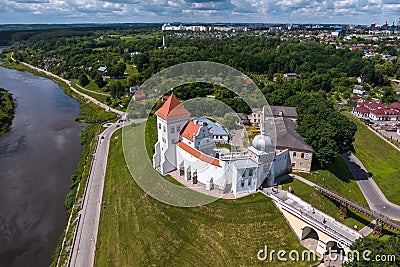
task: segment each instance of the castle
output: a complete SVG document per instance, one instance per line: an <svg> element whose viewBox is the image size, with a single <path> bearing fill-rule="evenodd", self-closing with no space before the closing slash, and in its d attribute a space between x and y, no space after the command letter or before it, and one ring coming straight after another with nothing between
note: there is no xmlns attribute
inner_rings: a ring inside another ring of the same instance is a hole
<svg viewBox="0 0 400 267"><path fill-rule="evenodd" d="M211 133L211 129L204 118L192 118L190 113L179 101L172 93L161 107L156 111L157 121L158 140L155 146L155 153L153 157L153 166L163 175L179 169L179 175L187 181L191 180L193 184L199 183L204 184L206 190L219 190L224 193L232 193L236 198L255 192L261 185L274 186L277 177L291 171L291 165L289 151L285 149L276 154L271 138L266 135L263 123L260 123L261 133L254 138L251 146L244 152L239 153L225 152L215 148L214 143L215 136Z"/></svg>

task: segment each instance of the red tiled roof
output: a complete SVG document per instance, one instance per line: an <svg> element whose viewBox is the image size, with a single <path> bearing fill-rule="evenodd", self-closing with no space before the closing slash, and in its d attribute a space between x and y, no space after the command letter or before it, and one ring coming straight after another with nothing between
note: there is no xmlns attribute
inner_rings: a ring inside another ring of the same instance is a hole
<svg viewBox="0 0 400 267"><path fill-rule="evenodd" d="M221 167L220 162L219 160L213 157L208 156L197 150L182 142L178 142L177 145L177 146L181 148L188 153L202 161L213 165L219 167Z"/></svg>
<svg viewBox="0 0 400 267"><path fill-rule="evenodd" d="M193 120L190 120L186 125L184 128L182 132L182 136L186 138L191 141L194 141L194 136L196 136L197 135L199 130L201 126L200 124L195 124Z"/></svg>
<svg viewBox="0 0 400 267"><path fill-rule="evenodd" d="M369 113L370 112L366 107L362 106L357 106L359 107L355 107L355 110L360 113Z"/></svg>
<svg viewBox="0 0 400 267"><path fill-rule="evenodd" d="M190 117L190 112L184 108L184 106L180 104L180 103L176 96L172 94L169 97L166 101L156 112L157 115L165 119L169 118L180 117L178 116L189 115Z"/></svg>
<svg viewBox="0 0 400 267"><path fill-rule="evenodd" d="M388 107L396 109L399 111L400 111L400 102L395 102L393 103Z"/></svg>

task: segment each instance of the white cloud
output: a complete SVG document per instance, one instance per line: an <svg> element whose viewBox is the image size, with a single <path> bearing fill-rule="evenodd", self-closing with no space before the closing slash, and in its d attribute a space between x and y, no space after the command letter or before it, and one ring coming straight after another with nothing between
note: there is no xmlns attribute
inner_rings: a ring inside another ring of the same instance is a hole
<svg viewBox="0 0 400 267"><path fill-rule="evenodd" d="M244 22L248 21L255 22L287 22L304 23L308 22L325 23L361 23L368 24L374 21L390 21L398 19L400 12L400 5L399 0L276 0L22 0L21 0L0 0L0 12L4 12L0 18L0 23L13 21L26 22L21 20L27 17L32 22L55 22L59 23L82 22L131 21L129 22L199 21ZM70 18L80 18L78 21ZM7 16L3 14L7 9Z"/></svg>

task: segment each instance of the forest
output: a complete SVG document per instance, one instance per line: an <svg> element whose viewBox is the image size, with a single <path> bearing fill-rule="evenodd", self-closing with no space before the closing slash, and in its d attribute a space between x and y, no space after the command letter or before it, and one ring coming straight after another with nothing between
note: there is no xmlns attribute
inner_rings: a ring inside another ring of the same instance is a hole
<svg viewBox="0 0 400 267"><path fill-rule="evenodd" d="M129 88L140 85L150 77L160 71L176 64L192 61L214 61L234 67L250 77L262 91L270 105L296 106L299 116L297 130L316 151L315 157L321 166L328 164L337 154L352 150L356 126L333 107L337 103L348 102L350 107L354 103L350 97L358 76L365 76L364 88L369 96L367 100L377 97L384 103L390 103L400 100L389 79L400 78L400 61L384 60L380 57L363 58L365 51L346 48L338 49L335 45L314 40L286 40L275 33L260 36L250 33L243 33L230 37L209 37L205 36L187 37L181 33L162 33L154 27L146 28L127 28L75 30L69 29L41 32L18 39L10 50L16 59L47 69L58 75L76 82L83 86L109 95L105 100L110 106L126 108L130 99ZM251 110L237 95L222 87L200 84L184 86L173 91L183 100L199 96L213 95L216 99L224 102L236 111L249 114ZM348 41L354 44L365 44L376 52L398 56L399 41L387 40L368 40L359 38ZM297 79L284 79L284 73L297 73ZM100 66L107 66L107 76L102 75L97 71ZM164 35L166 47L161 43Z"/></svg>
<svg viewBox="0 0 400 267"><path fill-rule="evenodd" d="M14 112L16 105L15 101L12 96L9 92L2 88L0 88L0 134L5 132L8 130L12 123L12 121L14 117Z"/></svg>

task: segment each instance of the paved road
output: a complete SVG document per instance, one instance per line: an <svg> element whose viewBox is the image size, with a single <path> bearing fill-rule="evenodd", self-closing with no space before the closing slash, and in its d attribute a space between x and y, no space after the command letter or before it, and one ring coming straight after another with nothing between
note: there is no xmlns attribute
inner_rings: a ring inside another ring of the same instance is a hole
<svg viewBox="0 0 400 267"><path fill-rule="evenodd" d="M72 86L71 81L64 79L61 77L50 72L36 67L24 62L20 63L28 67L37 71L42 72L49 76L56 78L66 83L70 88L73 91L84 98L103 108L107 111L110 111L115 113L123 117L126 116L126 113L122 111L112 108L101 102L92 97L85 94L76 89Z"/></svg>
<svg viewBox="0 0 400 267"><path fill-rule="evenodd" d="M100 134L100 138L98 143L96 149L86 190L86 194L83 200L83 206L80 212L80 219L74 244L70 262L70 266L86 267L94 265L95 254L100 217L102 198L106 172L110 140L113 133L120 128L129 124L143 122L146 120L142 119L123 123L115 123L113 124Z"/></svg>
<svg viewBox="0 0 400 267"><path fill-rule="evenodd" d="M361 190L369 205L371 209L379 212L391 218L396 220L400 220L400 206L389 202L382 192L370 175L362 163L357 157L352 154L346 154L341 155L349 167L353 176Z"/></svg>

